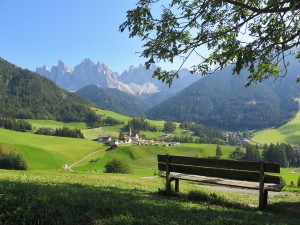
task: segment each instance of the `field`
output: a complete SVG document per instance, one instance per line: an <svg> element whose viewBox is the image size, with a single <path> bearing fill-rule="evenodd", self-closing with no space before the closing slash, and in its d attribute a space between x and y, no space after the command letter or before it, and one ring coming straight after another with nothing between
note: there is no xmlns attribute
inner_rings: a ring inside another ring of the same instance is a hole
<svg viewBox="0 0 300 225"><path fill-rule="evenodd" d="M133 174L141 176L150 176L157 172L157 154L169 154L191 156L206 157L215 155L216 145L204 144L185 144L177 146L167 147L161 146L131 146L130 144L118 147L116 150L98 153L88 158L77 165L73 169L76 171L92 171L103 170L106 162L114 158L121 158L127 160L133 170ZM233 147L222 146L222 150L224 157L228 157L229 155L234 149ZM90 161L96 158L100 158L99 162L95 163L91 163Z"/></svg>
<svg viewBox="0 0 300 225"><path fill-rule="evenodd" d="M183 182L181 186L181 193L177 195L167 196L159 189L163 189L163 181L159 178L138 178L131 175L115 175L99 173L68 173L56 171L12 171L0 170L0 224L99 224L103 225L124 224L176 224L180 225L189 224L206 224L210 225L227 224L273 224L293 224L298 225L300 221L299 215L300 211L299 193L291 193L269 197L269 207L264 211L257 211L258 196L253 194L243 194L211 191L205 190Z"/></svg>
<svg viewBox="0 0 300 225"><path fill-rule="evenodd" d="M300 145L300 128L299 130L300 124L300 110L293 119L286 124L276 129L274 128L268 129L261 131L255 133L253 139L252 137L252 141L263 144L266 143L268 144L273 143L288 143L292 145ZM300 99L296 99L299 103L300 105Z"/></svg>
<svg viewBox="0 0 300 225"><path fill-rule="evenodd" d="M202 189L189 182L182 182L180 194L167 196L164 190L164 180L154 175L158 174L156 154L169 154L202 157L215 156L216 145L210 144L183 144L176 146L165 147L161 143L157 146L132 146L132 144L122 144L116 150L106 151L109 147L91 140L97 138L99 134L109 134L117 138L122 126L114 126L90 129L83 123L65 123L53 121L30 120L34 127L50 127L55 128L65 126L72 128L81 129L87 139L78 139L38 135L31 133L24 133L0 129L0 143L7 149L13 149L23 155L29 165L29 171L16 171L0 170L0 224L99 224L103 225L118 224L231 224L299 224L300 204L300 188L285 186L284 191L290 191L279 195L269 196L269 208L265 211L257 211L258 199L257 194L242 194ZM120 158L125 159L133 170L132 174L110 174L104 173L105 163L114 158ZM280 173L287 185L292 181L295 185L300 175L300 168L283 168ZM153 125L157 127L160 132L143 132L148 138L156 138L162 134L164 121L148 121ZM107 111L98 110L98 114L104 114L128 122L131 118ZM236 147L221 146L223 158L227 158ZM65 164L71 165L92 153L95 153L72 167L73 171L62 170L61 166ZM175 135L181 135L183 130L177 129ZM94 159L100 159L96 162L90 162Z"/></svg>
<svg viewBox="0 0 300 225"><path fill-rule="evenodd" d="M92 152L103 149L103 151L107 148L100 143L82 139L68 138L49 136L38 135L30 133L24 133L18 132L2 129L0 129L0 142L3 143L9 144L15 147L17 151L23 155L28 162L29 166L29 169L60 169L63 164L71 164L87 155Z"/></svg>

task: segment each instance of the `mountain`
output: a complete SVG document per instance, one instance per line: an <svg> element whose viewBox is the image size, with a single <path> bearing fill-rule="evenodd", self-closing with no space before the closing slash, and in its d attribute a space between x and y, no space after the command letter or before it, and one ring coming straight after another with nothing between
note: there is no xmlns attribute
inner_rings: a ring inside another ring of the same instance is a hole
<svg viewBox="0 0 300 225"><path fill-rule="evenodd" d="M118 73L112 71L109 67L104 64L99 62L95 65L90 59L86 59L72 69L61 61L58 61L58 66L52 66L51 71L45 66L36 68L36 73L37 73L53 81L61 87L69 91L76 91L87 85L96 85L103 88L115 88L119 90L133 95L148 94L159 92L158 91L157 87L151 83L146 82L142 84L130 83L124 83L118 80L120 76Z"/></svg>
<svg viewBox="0 0 300 225"><path fill-rule="evenodd" d="M152 66L148 71L144 65L140 65L137 67L132 66L121 74L112 71L109 67L104 64L99 62L95 64L89 59L85 59L73 69L69 67L61 61L58 61L58 66L53 66L50 70L45 66L37 68L35 72L53 81L61 87L69 91L76 91L88 85L96 85L103 88L114 88L126 93L133 95L150 95L162 92L160 101L165 100L164 96L169 96L174 94L201 78L200 74L195 75L191 75L187 69L183 69L179 71L180 77L175 81L170 89L166 84L152 77L152 75L157 66Z"/></svg>
<svg viewBox="0 0 300 225"><path fill-rule="evenodd" d="M117 89L113 88L106 88L98 87L94 85L88 85L77 91L76 94L85 99L95 103L101 108L109 110L130 116L134 116L141 115L146 111L152 106L138 96L125 93Z"/></svg>
<svg viewBox="0 0 300 225"><path fill-rule="evenodd" d="M20 68L12 64L1 58L0 59L0 115L3 117L24 118L41 119L49 119L65 121L86 121L93 118L94 114L90 109L88 103L84 100L77 96L59 88L54 82L28 70Z"/></svg>
<svg viewBox="0 0 300 225"><path fill-rule="evenodd" d="M183 90L173 97L155 106L145 113L147 117L153 119L161 119L182 122L196 122L206 125L215 126L223 129L232 130L258 129L280 125L284 123L293 116L298 110L299 106L293 99L300 96L300 85L295 83L297 71L299 71L299 63L295 64L296 68L290 68L290 73L281 81L274 82L270 80L257 84L253 84L247 88L244 87L247 82L247 74L244 70L239 76L232 76L232 69L230 66L198 81Z"/></svg>

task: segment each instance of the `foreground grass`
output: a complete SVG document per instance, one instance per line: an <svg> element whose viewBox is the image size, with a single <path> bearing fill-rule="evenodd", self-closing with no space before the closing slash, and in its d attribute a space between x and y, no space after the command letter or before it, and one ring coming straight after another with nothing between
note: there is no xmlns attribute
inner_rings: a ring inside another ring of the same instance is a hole
<svg viewBox="0 0 300 225"><path fill-rule="evenodd" d="M218 192L214 193L202 190L187 184L181 185L182 194L175 196L166 196L159 194L158 188L163 188L163 181L158 178L153 179L137 178L130 175L114 175L98 173L92 174L34 171L10 171L0 170L0 224L100 224L104 225L109 224L299 224L300 220L299 216L300 210L299 194L291 193L281 196L271 196L269 200L269 208L262 212L255 210L258 200L256 195L242 194L234 194Z"/></svg>
<svg viewBox="0 0 300 225"><path fill-rule="evenodd" d="M269 144L272 143L287 143L293 145L300 145L300 110L296 115L291 121L284 125L276 129L270 128L272 129L268 129L255 133L253 138L251 139L254 141L258 143L264 144L265 143ZM297 100L300 105L300 99L297 99Z"/></svg>

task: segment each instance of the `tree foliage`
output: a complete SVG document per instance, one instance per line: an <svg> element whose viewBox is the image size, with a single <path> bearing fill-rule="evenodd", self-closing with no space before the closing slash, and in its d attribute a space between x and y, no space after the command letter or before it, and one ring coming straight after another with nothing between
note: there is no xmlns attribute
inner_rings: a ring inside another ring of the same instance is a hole
<svg viewBox="0 0 300 225"><path fill-rule="evenodd" d="M273 75L277 76L284 76L287 72L288 63L286 56L292 54L293 48L300 44L300 31L299 27L300 19L300 2L296 0L200 0L171 0L167 1L151 0L139 0L135 8L127 12L127 20L119 26L121 32L129 30L129 37L140 37L144 44L141 56L147 58L146 64L147 68L161 60L173 62L176 57L182 57L183 61L181 67L192 54L199 55L200 63L193 66L192 72L200 72L204 75L211 73L213 69L221 69L230 64L234 64L233 73L239 74L241 70L247 68L250 73L247 85L253 82L259 82ZM154 72L154 76L171 85L173 79L178 77L178 71L170 72L164 71L160 67ZM204 45L209 51L208 56L199 50ZM300 59L300 51L296 51L296 58ZM159 14L156 9L163 9Z"/></svg>
<svg viewBox="0 0 300 225"><path fill-rule="evenodd" d="M279 144L280 143L275 144L271 143L268 147L268 145L264 145L263 157L265 161L278 163L283 167L290 167L288 166L295 167L299 167L300 165L300 152L296 150L293 149L291 145L283 143Z"/></svg>
<svg viewBox="0 0 300 225"><path fill-rule="evenodd" d="M126 161L122 159L118 159L114 158L106 163L105 168L105 172L110 173L131 173L131 169L127 162L128 161Z"/></svg>
<svg viewBox="0 0 300 225"><path fill-rule="evenodd" d="M0 127L2 127L9 130L21 131L23 132L32 130L32 125L28 121L22 120L16 120L16 119L0 117Z"/></svg>
<svg viewBox="0 0 300 225"><path fill-rule="evenodd" d="M257 145L255 145L247 144L246 147L246 152L244 158L244 160L251 161L259 161L261 160L261 156L260 151Z"/></svg>
<svg viewBox="0 0 300 225"><path fill-rule="evenodd" d="M129 131L131 129L132 132L147 131L156 132L157 130L155 126L153 126L142 117L136 117L129 121L128 123L124 128L124 130Z"/></svg>
<svg viewBox="0 0 300 225"><path fill-rule="evenodd" d="M216 150L216 155L217 157L221 157L223 155L220 145L217 145Z"/></svg>
<svg viewBox="0 0 300 225"><path fill-rule="evenodd" d="M235 149L236 150L232 152L229 157L230 159L239 160L243 160L245 157L245 153L240 149L242 148L238 147Z"/></svg>
<svg viewBox="0 0 300 225"><path fill-rule="evenodd" d="M77 96L61 89L55 83L28 70L22 69L0 58L0 117L7 118L6 117L28 119L44 119L64 121L68 122L73 121L83 121L92 122L96 119L96 115L90 108L89 103Z"/></svg>
<svg viewBox="0 0 300 225"><path fill-rule="evenodd" d="M171 121L166 121L164 124L164 131L172 133L173 132L176 130L176 123L175 123Z"/></svg>
<svg viewBox="0 0 300 225"><path fill-rule="evenodd" d="M19 154L11 150L7 150L5 145L2 145L0 142L0 169L4 169L23 170L27 170L28 167L27 164L26 160Z"/></svg>

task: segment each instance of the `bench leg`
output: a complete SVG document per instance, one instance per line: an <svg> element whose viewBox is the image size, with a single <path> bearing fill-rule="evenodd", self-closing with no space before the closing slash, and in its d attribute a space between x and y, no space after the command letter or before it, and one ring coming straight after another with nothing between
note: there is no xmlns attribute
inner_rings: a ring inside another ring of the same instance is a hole
<svg viewBox="0 0 300 225"><path fill-rule="evenodd" d="M166 179L166 191L169 193L171 190L171 180L170 179Z"/></svg>
<svg viewBox="0 0 300 225"><path fill-rule="evenodd" d="M268 190L264 190L264 194L263 203L265 209L267 207L268 195Z"/></svg>
<svg viewBox="0 0 300 225"><path fill-rule="evenodd" d="M179 179L175 179L175 192L179 192Z"/></svg>
<svg viewBox="0 0 300 225"><path fill-rule="evenodd" d="M268 199L268 190L263 190L263 191L262 195L260 192L259 199L259 210L264 210L266 208Z"/></svg>

